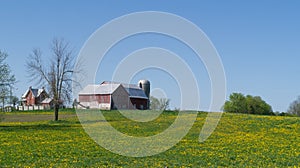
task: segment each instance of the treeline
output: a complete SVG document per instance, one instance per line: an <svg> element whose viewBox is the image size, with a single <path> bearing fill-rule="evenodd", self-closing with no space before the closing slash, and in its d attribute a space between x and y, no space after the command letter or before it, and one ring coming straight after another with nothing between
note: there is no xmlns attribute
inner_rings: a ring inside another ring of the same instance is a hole
<svg viewBox="0 0 300 168"><path fill-rule="evenodd" d="M244 96L243 94L239 93L232 93L229 98L229 101L226 101L224 105L223 109L225 112L240 113L255 114L268 115L272 115L274 114L271 106L265 102L262 98L258 96L254 96L248 95Z"/></svg>
<svg viewBox="0 0 300 168"><path fill-rule="evenodd" d="M267 103L259 96L246 95L246 96L241 93L233 93L229 96L229 100L224 103L223 110L224 112L237 113L253 114L264 115L270 115L291 116L300 116L300 96L298 99L291 103L289 108L287 112L273 112L271 105Z"/></svg>

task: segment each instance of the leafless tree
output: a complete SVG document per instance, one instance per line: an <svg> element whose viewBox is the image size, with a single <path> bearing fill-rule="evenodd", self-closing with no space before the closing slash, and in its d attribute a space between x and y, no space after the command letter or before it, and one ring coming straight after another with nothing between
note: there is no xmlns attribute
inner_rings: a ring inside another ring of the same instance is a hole
<svg viewBox="0 0 300 168"><path fill-rule="evenodd" d="M300 95L296 100L291 103L287 112L292 115L296 115L300 117Z"/></svg>
<svg viewBox="0 0 300 168"><path fill-rule="evenodd" d="M159 99L153 96L150 96L150 109L153 110L165 110L169 107L170 99L164 98L159 98Z"/></svg>
<svg viewBox="0 0 300 168"><path fill-rule="evenodd" d="M11 93L11 89L16 82L15 76L13 75L9 65L5 62L5 61L8 56L8 54L0 50L0 98L2 102L2 107L3 109L4 107L4 105L7 98L9 97L10 99L9 103L11 104ZM8 96L9 94L10 96Z"/></svg>
<svg viewBox="0 0 300 168"><path fill-rule="evenodd" d="M77 70L73 70L74 64L74 59L73 52L70 48L69 44L62 39L55 39L52 41L51 48L52 55L48 64L43 64L42 59L42 52L38 49L34 49L32 54L28 57L27 66L28 73L32 80L36 80L40 84L46 84L49 89L49 94L52 96L53 100L55 118L54 119L56 122L58 119L58 114L60 106L65 101L70 102L71 100L72 86L71 88L72 82L77 82L72 80L72 74L80 72Z"/></svg>

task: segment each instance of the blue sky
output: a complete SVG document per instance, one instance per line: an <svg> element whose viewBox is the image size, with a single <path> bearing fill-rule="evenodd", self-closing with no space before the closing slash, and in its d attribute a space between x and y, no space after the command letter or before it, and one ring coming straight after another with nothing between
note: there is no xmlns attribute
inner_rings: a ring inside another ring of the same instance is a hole
<svg viewBox="0 0 300 168"><path fill-rule="evenodd" d="M50 41L55 37L64 37L74 48L74 54L77 55L89 36L101 26L113 19L132 12L149 11L160 11L173 13L191 21L204 31L216 48L223 62L227 81L227 94L235 92L260 96L272 106L274 111L285 111L289 105L300 93L300 80L299 76L300 68L300 19L300 2L296 1L285 2L281 1L250 1L246 2L236 1L186 1L104 1L34 1L2 0L0 4L1 8L0 13L1 22L0 31L0 49L9 54L8 61L18 81L14 93L19 97L30 85L35 86L35 82L28 80L25 64L28 56L35 47L41 48L46 59L49 55ZM123 58L116 56L122 51L129 53L141 47L152 46L157 46L168 49L177 53L194 69L198 76L197 80L200 87L202 110L208 109L210 96L209 79L203 65L194 60L191 52L177 42L166 37L158 37L154 35L144 35L142 39L138 36L128 39L126 43L115 47L107 56L105 65L99 68L99 73L102 68L115 66L112 60L118 61ZM149 70L136 75L132 82L137 82L138 78L149 77L153 86L162 87L171 99L171 107L177 107L180 95L176 92L177 87L171 77L156 70ZM107 71L107 76L98 74L96 81L108 80L113 69ZM166 83L174 87L166 87ZM121 49L126 47L126 51Z"/></svg>

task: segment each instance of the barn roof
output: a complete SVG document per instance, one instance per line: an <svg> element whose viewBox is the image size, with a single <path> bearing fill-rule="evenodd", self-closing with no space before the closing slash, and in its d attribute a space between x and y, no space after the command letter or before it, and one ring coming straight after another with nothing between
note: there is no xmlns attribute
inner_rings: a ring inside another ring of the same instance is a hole
<svg viewBox="0 0 300 168"><path fill-rule="evenodd" d="M133 98L137 98L148 99L148 98L143 90L139 88L138 89L136 88L126 87L128 88L124 87L127 92L128 92L129 96L129 97Z"/></svg>
<svg viewBox="0 0 300 168"><path fill-rule="evenodd" d="M127 84L115 82L107 81L105 81L101 83L101 85L106 84L121 84L125 89L129 95L130 98L135 98L148 99L148 98L143 90L137 85L131 84Z"/></svg>
<svg viewBox="0 0 300 168"><path fill-rule="evenodd" d="M111 94L121 85L119 84L103 84L99 85L87 85L83 90L79 92L80 95L84 95L99 94Z"/></svg>
<svg viewBox="0 0 300 168"><path fill-rule="evenodd" d="M80 95L89 94L112 94L120 85L126 90L129 95L130 98L135 98L148 99L148 98L145 93L141 88L136 85L130 84L117 83L117 82L104 81L99 85L89 85L84 88L81 92L79 92Z"/></svg>

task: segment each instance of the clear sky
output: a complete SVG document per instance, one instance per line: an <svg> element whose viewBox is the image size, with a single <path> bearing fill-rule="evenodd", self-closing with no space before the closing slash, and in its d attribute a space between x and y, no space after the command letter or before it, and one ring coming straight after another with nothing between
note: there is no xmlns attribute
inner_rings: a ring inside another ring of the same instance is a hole
<svg viewBox="0 0 300 168"><path fill-rule="evenodd" d="M233 92L237 92L260 96L272 106L274 111L286 111L289 105L300 93L300 79L299 75L300 69L300 1L278 1L274 0L258 1L180 1L74 1L49 1L29 0L25 1L15 0L1 0L0 4L1 8L0 13L0 49L9 54L8 61L18 81L13 93L19 97L30 86L36 86L35 82L28 80L26 69L26 60L32 49L37 47L42 50L46 60L50 57L49 50L51 41L54 37L63 38L69 42L74 48L74 54L77 55L89 36L101 26L113 19L132 12L149 11L160 11L173 13L191 21L204 31L216 48L223 62L227 81L227 96ZM151 46L167 48L181 56L194 69L199 66L195 72L200 76L197 80L200 86L202 109L207 109L209 102L209 80L203 66L196 64L191 55L183 46L177 48L178 43L172 39L145 34L142 38L138 36L127 39L126 44L117 46L107 55L105 65L99 68L99 73L102 68L116 66L110 59L122 59L122 57L114 56L119 54L123 51L128 54L142 47ZM167 83L173 86L165 88L171 100L171 107L177 107L179 96L176 91L177 87L168 75L158 72L160 77L150 76L152 86L164 89L163 85ZM107 76L98 74L96 81L108 80L112 70L108 70ZM136 75L132 82L137 82L138 78L146 77L147 71ZM155 74L156 69L147 74ZM141 44L136 41L143 41Z"/></svg>

